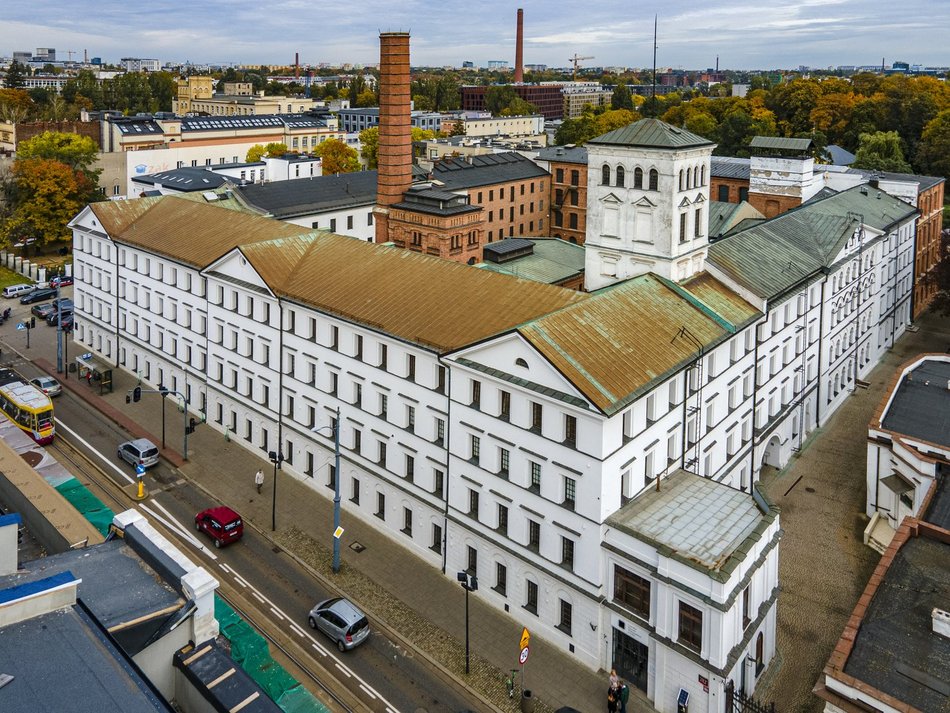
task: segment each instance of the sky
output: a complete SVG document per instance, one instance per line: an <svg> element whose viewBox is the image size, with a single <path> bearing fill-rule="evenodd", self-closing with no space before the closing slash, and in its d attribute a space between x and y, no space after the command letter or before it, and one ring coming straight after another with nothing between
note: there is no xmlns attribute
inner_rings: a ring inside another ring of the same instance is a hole
<svg viewBox="0 0 950 713"><path fill-rule="evenodd" d="M646 67L652 64L653 18L658 15L657 66L693 69L714 67L718 56L720 69L759 69L869 65L899 61L932 66L950 66L950 50L945 38L950 25L950 0L717 0L705 3L688 0L572 0L472 1L364 0L355 3L293 0L150 0L112 3L83 0L5 0L0 17L0 57L41 47L56 47L58 59L66 59L68 49L114 63L123 57L155 58L162 61L225 64L291 64L297 51L302 64L377 64L379 31L411 31L411 64L460 66L466 59L482 67L490 60L506 60L513 66L517 8L524 8L524 63L563 67L574 54L592 56L580 65Z"/></svg>

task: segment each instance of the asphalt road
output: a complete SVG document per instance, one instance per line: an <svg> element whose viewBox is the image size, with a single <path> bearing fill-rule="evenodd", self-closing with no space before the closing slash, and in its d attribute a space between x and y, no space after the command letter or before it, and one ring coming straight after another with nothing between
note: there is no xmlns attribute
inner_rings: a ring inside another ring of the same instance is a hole
<svg viewBox="0 0 950 713"><path fill-rule="evenodd" d="M194 530L194 513L216 504L167 463L162 462L149 472L150 497L136 507L179 547L252 605L244 610L256 628L269 630L277 643L288 643L297 654L297 663L318 679L327 680L328 674L349 691L362 704L351 708L389 713L436 713L465 711L474 707L463 694L441 680L427 665L374 628L367 643L342 655L331 640L307 626L307 616L313 604L332 595L312 575L253 528L247 527L243 540L224 549L214 550L210 539ZM117 445L130 437L120 427L91 411L85 403L66 391L55 400L58 446L65 466L76 465L76 476L102 494L109 507L132 507L134 503L117 490L132 483L134 472L130 466L116 457ZM26 348L26 330L16 330L16 323L29 315L29 306L19 305L17 300L0 301L0 311L7 306L13 307L13 318L0 327L1 360L30 378L42 373L27 361L30 357L43 357L56 363L55 330L39 320ZM335 702L315 685L308 685L333 710L348 710L348 706ZM95 468L83 466L66 445L82 453Z"/></svg>

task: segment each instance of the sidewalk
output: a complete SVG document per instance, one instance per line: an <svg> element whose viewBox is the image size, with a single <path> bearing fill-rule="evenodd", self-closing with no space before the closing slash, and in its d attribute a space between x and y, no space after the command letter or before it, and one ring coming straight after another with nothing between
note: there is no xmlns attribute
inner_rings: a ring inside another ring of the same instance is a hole
<svg viewBox="0 0 950 713"><path fill-rule="evenodd" d="M332 491L321 484L301 482L284 472L278 473L277 533L270 533L273 466L260 452L246 449L205 424L188 439L190 459L184 462L179 451L167 446L161 455L216 500L231 505L290 554L314 570L330 586L338 588L361 605L373 619L394 633L413 654L424 658L483 701L502 711L518 711L519 696L509 700L503 677L517 665L518 643L523 624L484 604L476 593L470 599L471 675L464 675L464 593L458 583L375 529L372 525L344 510L342 518L346 531L341 542L341 573L334 575L331 570ZM607 675L590 671L556 648L534 635L524 678L537 701L537 713L548 713L563 705L585 712L603 710ZM161 414L151 401L126 405L125 394L137 384L135 377L118 369L113 372L114 392L100 397L97 389L70 378L63 386L135 436L160 442ZM166 424L169 435L165 446L180 445L181 427L178 410L169 409ZM649 699L632 687L629 710L654 711ZM259 466L266 475L264 495L256 495L252 476ZM45 359L35 359L36 366L54 375L55 367ZM351 547L356 542L364 548L358 552Z"/></svg>

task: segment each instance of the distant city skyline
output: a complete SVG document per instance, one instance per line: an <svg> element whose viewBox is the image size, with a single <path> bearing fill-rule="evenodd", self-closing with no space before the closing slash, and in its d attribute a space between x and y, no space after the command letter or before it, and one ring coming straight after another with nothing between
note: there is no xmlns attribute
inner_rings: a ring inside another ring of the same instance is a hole
<svg viewBox="0 0 950 713"><path fill-rule="evenodd" d="M47 46L56 48L58 60L65 60L69 49L81 61L84 51L113 63L124 57L156 58L165 63L290 65L299 51L301 64L377 64L379 30L406 30L412 32L412 65L459 66L466 60L484 67L490 60L505 60L514 65L516 10L525 9L524 62L564 68L573 54L593 56L580 65L646 67L652 64L653 17L659 15L658 66L695 69L714 67L718 56L721 69L821 68L842 65L891 65L895 60L935 67L950 64L944 36L950 24L950 2L923 0L776 0L764 6L741 0L724 0L707 7L683 0L651 1L624 8L615 0L506 2L486 0L476 5L449 0L437 6L412 0L395 4L381 0L365 0L357 6L342 4L317 5L301 0L277 0L265 3L238 0L186 3L175 0L141 4L95 5L85 0L7 0L0 36L0 56Z"/></svg>

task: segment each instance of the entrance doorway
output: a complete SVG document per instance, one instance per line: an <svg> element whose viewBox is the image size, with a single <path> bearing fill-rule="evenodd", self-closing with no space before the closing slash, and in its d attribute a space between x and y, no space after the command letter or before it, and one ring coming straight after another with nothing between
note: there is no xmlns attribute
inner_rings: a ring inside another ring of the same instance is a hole
<svg viewBox="0 0 950 713"><path fill-rule="evenodd" d="M649 651L648 647L614 627L613 632L613 667L617 670L620 677L634 685L645 693L647 692L648 678L648 663Z"/></svg>

